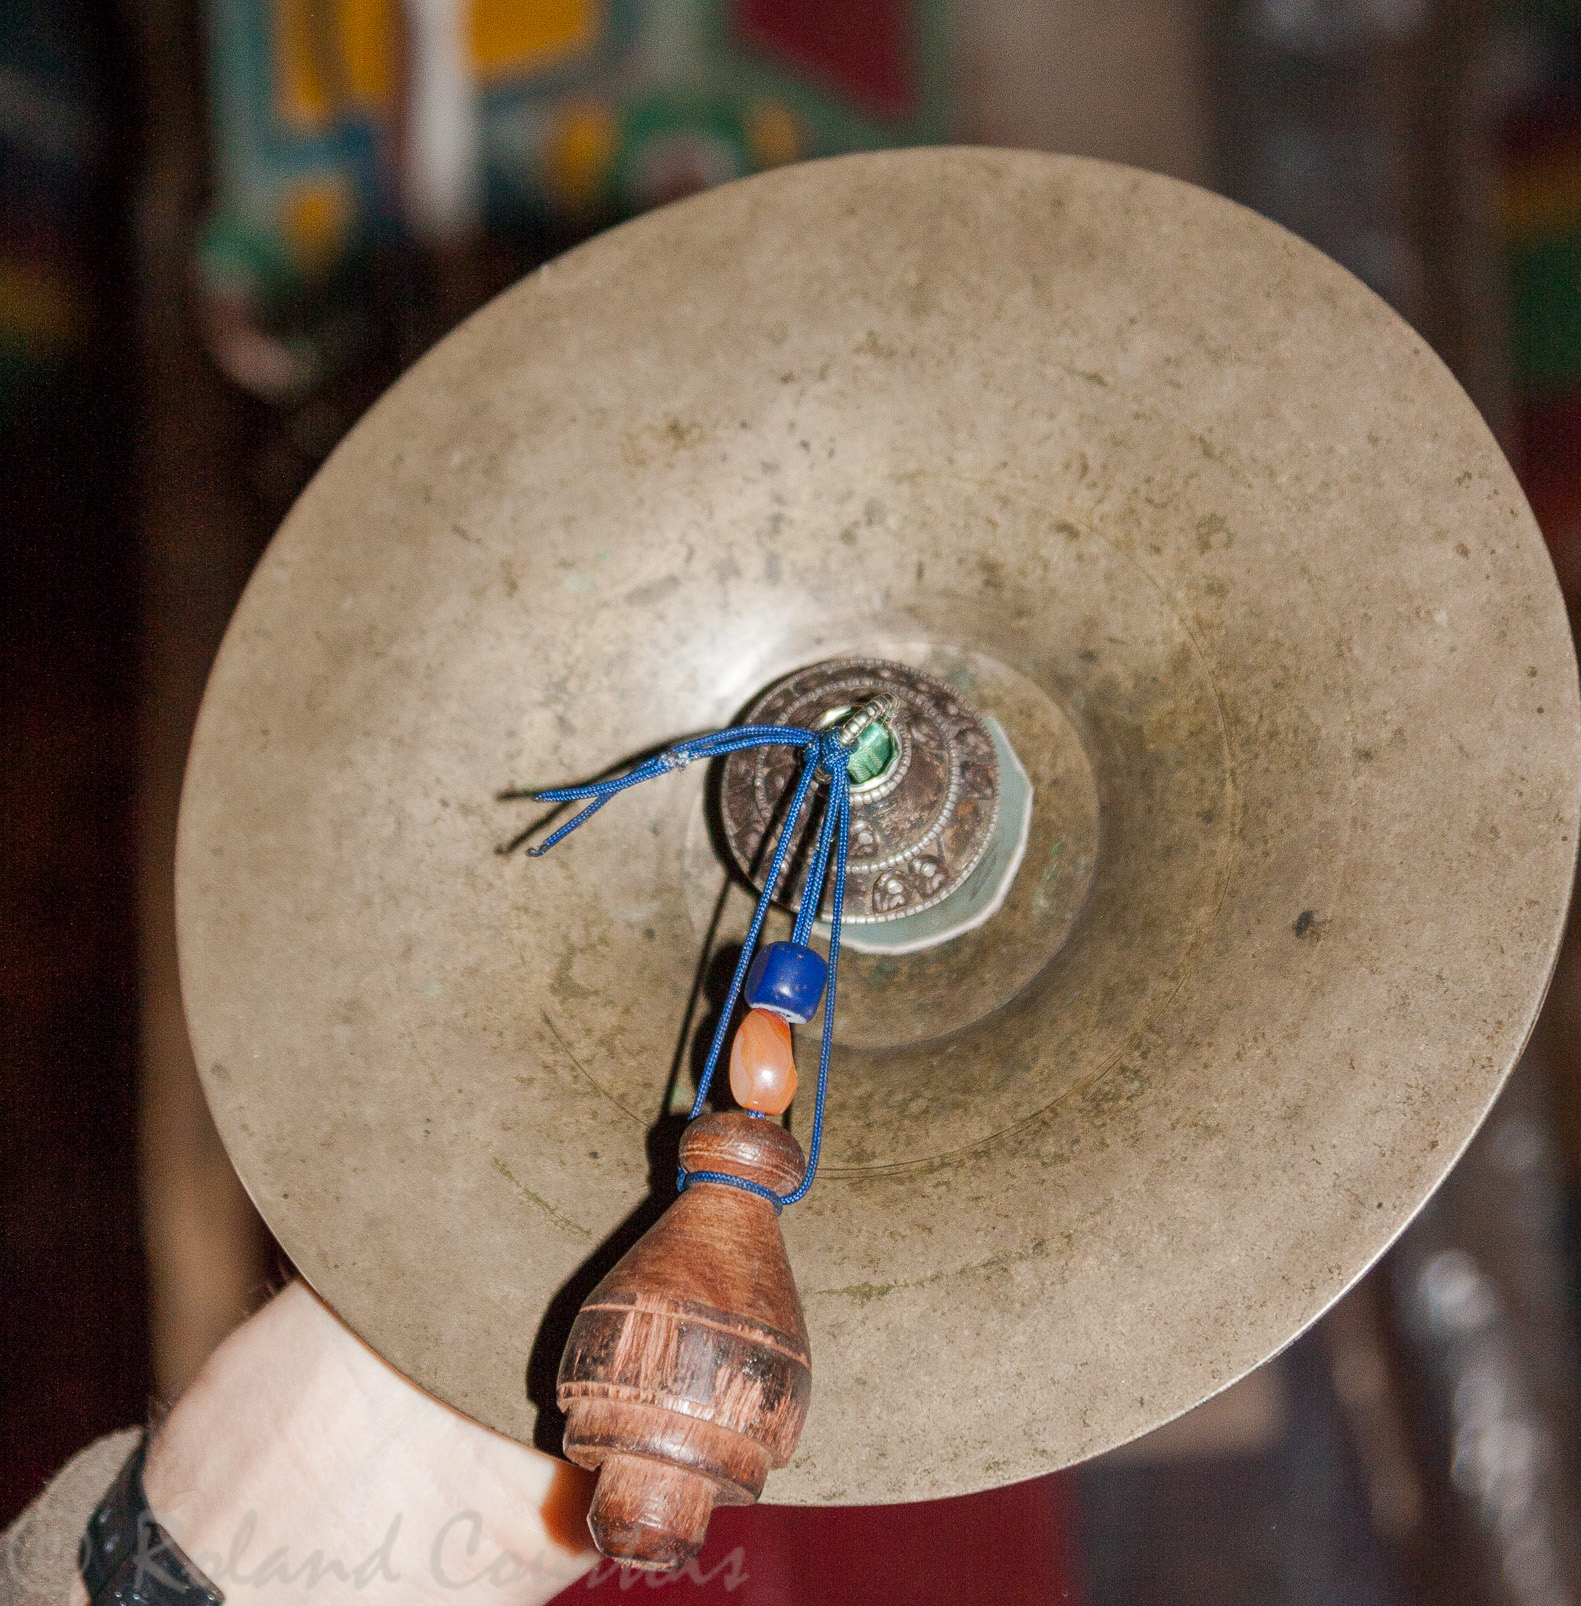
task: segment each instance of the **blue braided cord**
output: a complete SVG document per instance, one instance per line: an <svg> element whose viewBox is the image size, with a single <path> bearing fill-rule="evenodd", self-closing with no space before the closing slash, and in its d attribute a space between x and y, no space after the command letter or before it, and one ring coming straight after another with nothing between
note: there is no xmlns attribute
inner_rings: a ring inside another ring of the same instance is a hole
<svg viewBox="0 0 1581 1606"><path fill-rule="evenodd" d="M562 801L593 797L611 796L638 782L684 767L699 758L755 746L786 745L801 748L818 745L821 734L801 727L770 725L748 725L728 727L677 743L644 761L622 776L575 786L545 790L535 794L539 800Z"/></svg>
<svg viewBox="0 0 1581 1606"><path fill-rule="evenodd" d="M795 1191L782 1197L766 1187L729 1173L679 1170L678 1187L681 1191L694 1182L709 1182L734 1187L766 1199L777 1211L803 1197L813 1183L819 1159L831 1055L837 969L849 840L850 788L847 754L832 731L820 733L790 726L736 726L683 741L611 780L537 792L536 800L552 802L591 800L585 808L528 853L535 858L546 853L624 789L695 762L753 747L784 744L805 752L801 773L718 1023L688 1121L700 1117L728 1029L806 799L820 767L830 776L830 795L800 905L793 939L804 944L821 902L832 843L836 852L827 989L813 1125L805 1175Z"/></svg>
<svg viewBox="0 0 1581 1606"><path fill-rule="evenodd" d="M682 1172L679 1186L681 1191L693 1184L701 1182L728 1185L758 1195L772 1204L776 1214L780 1213L785 1202L780 1195L763 1185L729 1173L706 1171Z"/></svg>
<svg viewBox="0 0 1581 1606"><path fill-rule="evenodd" d="M814 855L805 880L792 939L796 943L806 945L820 906L826 877L829 853L837 822L837 812L831 792L816 842ZM828 754L820 747L820 761L826 769ZM845 754L843 749L837 767L844 771Z"/></svg>
<svg viewBox="0 0 1581 1606"><path fill-rule="evenodd" d="M696 1120L702 1112L711 1083L756 946L764 922L805 801L813 783L818 765L818 743L816 735L814 745L807 750L801 775L777 843L749 929L742 946L728 995L722 1006L709 1052L688 1120Z"/></svg>
<svg viewBox="0 0 1581 1606"><path fill-rule="evenodd" d="M528 857L541 857L561 840L575 830L600 809L609 799L606 795L597 799L550 835L542 844L527 849ZM544 794L539 794L537 800L561 801L561 799L550 799Z"/></svg>
<svg viewBox="0 0 1581 1606"><path fill-rule="evenodd" d="M789 1205L799 1201L811 1187L818 1168L832 1049L832 1039L849 836L850 792L849 774L842 762L831 773L829 811L838 817L835 830L836 852L834 883L832 894L827 988L824 1006L825 1011L812 1130L808 1151L808 1163L803 1179L794 1191L782 1197L782 1204ZM813 901L816 908L817 896L814 892Z"/></svg>
<svg viewBox="0 0 1581 1606"><path fill-rule="evenodd" d="M777 1200L776 1209L801 1199L811 1187L818 1164L832 1048L832 1029L849 832L850 784L845 751L831 731L822 735L815 752L809 750L798 787L725 1004L689 1120L699 1116L782 864L783 850L799 815L812 776L820 766L830 775L830 795L814 859L804 887L795 940L803 940L803 925L810 926L820 902L831 842L836 843L835 881L832 898L830 956L816 1098L806 1173L797 1189L780 1197L741 1178L735 1184ZM680 1170L677 1185L682 1190L701 1177L716 1181L723 1173L690 1173Z"/></svg>
<svg viewBox="0 0 1581 1606"><path fill-rule="evenodd" d="M819 734L799 727L758 725L731 727L684 741L645 761L620 777L579 786L550 789L534 794L537 801L558 802L592 799L591 805L553 832L542 844L527 850L530 857L541 857L598 811L612 797L631 786L684 767L694 761L720 756L745 748L769 745L787 745L804 749L818 744Z"/></svg>

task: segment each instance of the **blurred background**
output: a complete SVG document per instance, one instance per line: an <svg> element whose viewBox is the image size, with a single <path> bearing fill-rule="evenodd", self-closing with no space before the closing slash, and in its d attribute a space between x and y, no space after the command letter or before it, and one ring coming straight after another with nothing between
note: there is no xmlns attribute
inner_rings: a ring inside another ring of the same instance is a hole
<svg viewBox="0 0 1581 1606"><path fill-rule="evenodd" d="M178 1394L214 1344L288 1272L231 1171L198 1093L177 995L171 886L174 819L190 726L227 617L270 532L331 447L396 375L467 311L551 255L619 218L740 174L835 151L952 140L1095 154L1194 180L1269 214L1339 259L1412 321L1460 377L1516 461L1573 608L1581 604L1581 0L4 0L0 7L0 832L0 1067L4 1067L2 1524L73 1450ZM1165 1603L1497 1603L1581 1606L1581 1251L1581 944L1568 944L1538 1034L1489 1123L1429 1209L1366 1280L1288 1353L1167 1430L1073 1472L964 1500L883 1511L722 1512L695 1580L666 1585L694 1600Z"/></svg>

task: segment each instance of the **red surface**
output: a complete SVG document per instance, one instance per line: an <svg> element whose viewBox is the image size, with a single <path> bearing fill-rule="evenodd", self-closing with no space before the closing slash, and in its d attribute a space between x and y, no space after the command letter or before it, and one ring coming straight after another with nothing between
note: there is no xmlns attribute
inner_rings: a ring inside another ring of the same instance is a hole
<svg viewBox="0 0 1581 1606"><path fill-rule="evenodd" d="M1581 598L1581 392L1556 396L1527 398L1521 419L1520 478L1550 549L1562 587L1569 598Z"/></svg>
<svg viewBox="0 0 1581 1606"><path fill-rule="evenodd" d="M799 69L825 88L856 103L857 108L899 121L913 114L916 98L912 7L907 0L787 0L737 0L737 36L745 44Z"/></svg>
<svg viewBox="0 0 1581 1606"><path fill-rule="evenodd" d="M1081 1606L1075 1547L1073 1485L1065 1475L1055 1475L956 1499L877 1507L783 1507L725 1508L715 1513L705 1547L688 1571L658 1575L629 1574L606 1562L556 1598L559 1606L655 1593L661 1601L710 1606L729 1601L734 1606L967 1606Z"/></svg>

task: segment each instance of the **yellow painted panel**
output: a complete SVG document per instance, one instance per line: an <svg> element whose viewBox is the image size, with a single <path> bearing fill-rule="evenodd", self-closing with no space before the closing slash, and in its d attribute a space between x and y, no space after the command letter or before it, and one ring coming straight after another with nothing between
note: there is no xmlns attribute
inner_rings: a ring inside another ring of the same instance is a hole
<svg viewBox="0 0 1581 1606"><path fill-rule="evenodd" d="M277 112L289 127L302 132L317 132L327 124L330 112L330 91L323 72L323 51L315 47L311 0L276 0L274 8Z"/></svg>
<svg viewBox="0 0 1581 1606"><path fill-rule="evenodd" d="M355 198L345 177L328 173L306 179L291 187L281 198L279 223L297 266L311 276L332 267L348 243L355 216Z"/></svg>
<svg viewBox="0 0 1581 1606"><path fill-rule="evenodd" d="M384 109L391 104L395 87L398 13L399 0L340 0L338 5L346 71L353 97L361 106L371 109Z"/></svg>
<svg viewBox="0 0 1581 1606"><path fill-rule="evenodd" d="M764 170L796 161L801 153L801 138L795 115L778 101L757 101L751 109L747 122L748 143L755 169Z"/></svg>
<svg viewBox="0 0 1581 1606"><path fill-rule="evenodd" d="M398 0L274 0L277 111L290 128L305 133L321 132L335 119L352 112L381 111L390 104L394 87Z"/></svg>
<svg viewBox="0 0 1581 1606"><path fill-rule="evenodd" d="M486 80L530 73L559 60L594 47L604 26L602 0L472 0L470 19L471 50L475 69Z"/></svg>
<svg viewBox="0 0 1581 1606"><path fill-rule="evenodd" d="M619 143L619 124L610 108L599 102L570 101L559 106L545 142L545 176L549 189L559 202L572 209L590 205L596 201L613 174Z"/></svg>

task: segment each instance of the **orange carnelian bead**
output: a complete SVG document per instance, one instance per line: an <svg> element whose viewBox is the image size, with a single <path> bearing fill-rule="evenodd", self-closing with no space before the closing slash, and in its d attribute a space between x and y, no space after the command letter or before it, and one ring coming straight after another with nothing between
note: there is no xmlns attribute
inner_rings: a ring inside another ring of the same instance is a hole
<svg viewBox="0 0 1581 1606"><path fill-rule="evenodd" d="M797 1081L790 1026L781 1016L762 1009L750 1009L737 1031L731 1051L729 1081L732 1094L742 1107L769 1115L783 1114L795 1096Z"/></svg>

